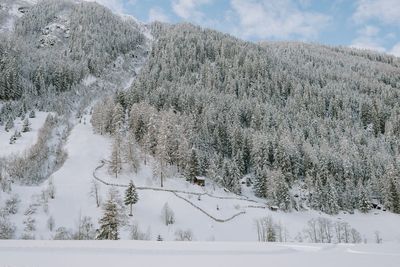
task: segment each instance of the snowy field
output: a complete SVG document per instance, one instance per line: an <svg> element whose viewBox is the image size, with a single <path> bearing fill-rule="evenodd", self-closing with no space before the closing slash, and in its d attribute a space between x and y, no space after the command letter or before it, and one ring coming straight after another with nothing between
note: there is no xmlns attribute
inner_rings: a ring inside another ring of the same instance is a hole
<svg viewBox="0 0 400 267"><path fill-rule="evenodd" d="M10 139L17 129L18 132L22 130L23 121L18 117L14 122L14 127L7 132L4 130L4 126L0 126L0 158L4 157L8 157L12 155L16 155L21 153L28 149L36 143L38 135L39 130L43 125L49 113L45 112L36 112L36 118L29 118L30 126L30 131L25 133L21 133L22 137L17 139L17 140L14 144L10 144Z"/></svg>
<svg viewBox="0 0 400 267"><path fill-rule="evenodd" d="M102 161L110 158L111 139L94 133L90 121L90 115L85 115L80 123L75 126L70 135L65 147L68 157L63 166L51 176L56 189L55 199L50 199L46 208L40 206L40 193L48 187L47 181L38 186L25 186L13 185L13 193L0 195L0 206L13 194L17 193L21 199L21 203L18 213L10 216L10 220L17 225L16 239L22 236L24 227L23 222L26 217L24 213L30 206L34 205L38 208L31 216L36 222L35 238L44 240L53 238L56 230L50 231L46 222L52 217L55 223L54 230L62 226L75 232L80 218L87 216L91 217L95 227L102 213L102 209L97 207L95 199L90 194L93 181L93 174L108 183L127 185L131 178L138 188L139 202L135 205L133 210L134 216L129 218L128 225L138 224L140 231L146 234L150 240L156 240L159 234L166 241L175 241L177 232L190 230L194 241L257 241L257 232L255 220L271 215L275 223L283 225L286 231L285 239L292 242L297 241L298 233L303 233L310 219L321 217L328 218L335 222L347 222L361 233L362 242L375 243L375 232L378 231L384 244L388 242L400 244L400 216L389 212L374 210L366 214L357 212L353 215L341 213L333 216L327 215L314 210L297 212L270 211L263 201L254 202L227 192L207 180L205 188L186 182L184 178L169 178L164 183L164 188L171 191L160 191L159 179L154 177L150 165L142 166L137 175L126 170L117 178L109 174L106 166L96 170L100 166ZM175 224L166 226L161 216L162 210L166 202L175 213ZM99 182L99 192L103 201L107 199L108 191L112 187ZM130 227L124 227L119 235L123 239L130 239ZM243 184L243 191L250 196L250 190ZM123 197L125 187L117 187ZM45 114L41 114L37 120L43 122ZM257 200L254 196L250 199ZM198 194L204 194L199 198Z"/></svg>
<svg viewBox="0 0 400 267"><path fill-rule="evenodd" d="M167 242L123 241L0 241L0 266L5 267L82 267L94 266L99 267L122 266L161 266L165 267L174 266L208 267L213 266L221 267L226 266L232 267L237 266L281 266L312 267L316 266L333 267L341 266L358 267L356 266L369 267L383 266L388 267L398 267L400 263L400 244L366 245L326 245L291 243L249 243L207 242Z"/></svg>

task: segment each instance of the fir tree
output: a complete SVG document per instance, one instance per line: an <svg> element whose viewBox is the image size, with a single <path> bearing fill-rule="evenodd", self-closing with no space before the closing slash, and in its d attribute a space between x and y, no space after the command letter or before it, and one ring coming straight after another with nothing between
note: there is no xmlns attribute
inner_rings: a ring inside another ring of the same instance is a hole
<svg viewBox="0 0 400 267"><path fill-rule="evenodd" d="M115 136L115 137L112 149L111 159L109 167L110 171L114 174L117 179L118 177L118 173L119 175L122 170L122 158L121 143L121 139L119 135Z"/></svg>
<svg viewBox="0 0 400 267"><path fill-rule="evenodd" d="M332 180L333 179L332 177L328 177L328 179L324 187L323 186L322 205L322 211L327 213L330 214L337 214L339 210L338 201L338 197L337 192Z"/></svg>
<svg viewBox="0 0 400 267"><path fill-rule="evenodd" d="M117 133L122 130L123 125L124 121L124 110L121 104L119 103L117 103L114 108L113 110L112 117L112 133L116 134Z"/></svg>
<svg viewBox="0 0 400 267"><path fill-rule="evenodd" d="M199 174L199 163L196 151L194 148L192 148L191 153L189 160L187 170L188 168L188 180L192 183Z"/></svg>
<svg viewBox="0 0 400 267"><path fill-rule="evenodd" d="M5 127L5 131L7 132L14 127L14 121L10 118L9 118L6 123Z"/></svg>
<svg viewBox="0 0 400 267"><path fill-rule="evenodd" d="M101 240L118 240L119 238L119 227L121 223L120 221L117 203L115 202L114 198L110 196L110 197L104 205L103 208L103 216L99 221L100 229L99 227L98 233L96 239Z"/></svg>
<svg viewBox="0 0 400 267"><path fill-rule="evenodd" d="M366 213L371 209L371 207L367 192L365 188L360 181L358 188L358 198L357 196L358 202L358 206L361 212Z"/></svg>
<svg viewBox="0 0 400 267"><path fill-rule="evenodd" d="M138 196L135 185L134 184L132 180L131 180L125 193L125 197L124 204L128 206L129 204L130 208L130 211L129 216L133 216L132 212L132 208L133 204L136 204L138 200Z"/></svg>
<svg viewBox="0 0 400 267"><path fill-rule="evenodd" d="M36 116L35 111L33 110L31 110L29 114L29 118L35 118Z"/></svg>
<svg viewBox="0 0 400 267"><path fill-rule="evenodd" d="M254 180L255 178L253 189L254 187L254 192L256 196L262 198L266 198L268 194L268 184L267 180L268 178L268 174L266 169L263 169L256 172L255 175Z"/></svg>
<svg viewBox="0 0 400 267"><path fill-rule="evenodd" d="M389 184L388 191L388 198L390 202L390 210L395 213L400 213L400 194L398 189L396 185L396 180L393 178L391 178Z"/></svg>
<svg viewBox="0 0 400 267"><path fill-rule="evenodd" d="M276 184L275 195L276 203L281 209L286 211L291 209L291 201L288 184L287 183L285 177L281 172L282 171L276 171L274 175L274 180Z"/></svg>
<svg viewBox="0 0 400 267"><path fill-rule="evenodd" d="M31 130L30 127L30 123L27 117L23 122L22 128L22 132L29 132Z"/></svg>

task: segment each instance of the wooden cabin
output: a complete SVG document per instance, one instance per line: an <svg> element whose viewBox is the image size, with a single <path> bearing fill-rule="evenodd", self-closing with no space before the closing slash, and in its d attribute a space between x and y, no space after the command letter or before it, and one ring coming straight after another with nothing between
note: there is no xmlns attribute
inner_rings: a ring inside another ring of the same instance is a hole
<svg viewBox="0 0 400 267"><path fill-rule="evenodd" d="M203 186L204 188L205 184L205 178L203 177L197 176L195 177L193 182L198 185L201 186Z"/></svg>

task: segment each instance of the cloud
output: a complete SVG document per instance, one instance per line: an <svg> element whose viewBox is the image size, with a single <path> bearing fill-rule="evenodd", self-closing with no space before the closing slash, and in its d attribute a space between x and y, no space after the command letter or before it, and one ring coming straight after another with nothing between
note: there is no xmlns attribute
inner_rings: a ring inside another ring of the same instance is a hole
<svg viewBox="0 0 400 267"><path fill-rule="evenodd" d="M127 0L127 4L132 6L136 4L137 2L137 0Z"/></svg>
<svg viewBox="0 0 400 267"><path fill-rule="evenodd" d="M318 34L330 21L330 17L321 13L305 11L300 8L302 4L298 5L292 0L271 1L267 0L258 1L252 0L231 0L231 6L233 10L239 18L239 27L236 31L245 38L251 37L264 39L267 38L276 38L280 39L294 37L299 37L303 39L310 39L315 38Z"/></svg>
<svg viewBox="0 0 400 267"><path fill-rule="evenodd" d="M375 26L368 25L357 31L358 35L357 38L355 38L350 46L356 48L361 49L374 50L380 52L385 52L386 49L381 44L382 40L380 37L379 32L380 34L380 30L379 28Z"/></svg>
<svg viewBox="0 0 400 267"><path fill-rule="evenodd" d="M400 42L395 45L394 46L390 51L389 53L395 56L400 57Z"/></svg>
<svg viewBox="0 0 400 267"><path fill-rule="evenodd" d="M158 7L154 7L150 9L149 12L148 18L149 22L157 21L162 22L169 22L170 20L170 18L165 14L164 10Z"/></svg>
<svg viewBox="0 0 400 267"><path fill-rule="evenodd" d="M356 10L353 16L354 21L358 23L362 23L371 20L376 20L386 24L391 24L400 25L400 0L358 0L356 6Z"/></svg>
<svg viewBox="0 0 400 267"><path fill-rule="evenodd" d="M390 49L388 49L383 46L384 38L381 36L379 27L368 25L358 31L358 38L354 39L350 47L361 49L365 49L390 54L395 56L400 57L400 41L396 44Z"/></svg>
<svg viewBox="0 0 400 267"><path fill-rule="evenodd" d="M202 5L211 3L211 0L173 0L172 3L172 9L175 14L180 17L186 20L190 19L195 21L199 21L203 19L204 15L198 8Z"/></svg>

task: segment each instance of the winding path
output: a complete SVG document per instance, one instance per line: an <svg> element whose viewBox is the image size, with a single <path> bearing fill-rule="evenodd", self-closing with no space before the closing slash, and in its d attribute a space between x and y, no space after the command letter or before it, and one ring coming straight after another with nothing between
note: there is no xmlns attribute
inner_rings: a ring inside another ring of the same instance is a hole
<svg viewBox="0 0 400 267"><path fill-rule="evenodd" d="M228 218L224 219L220 219L213 216L203 209L184 197L179 195L179 193L188 194L199 196L205 195L213 198L222 199L232 199L237 200L246 201L259 204L266 204L264 203L260 203L254 200L251 200L245 197L229 197L215 196L207 192L201 193L186 191L179 190L167 189L148 187L136 187L137 190L149 190L156 191L169 192L173 194L177 197L181 199L189 204L216 222L221 222L221 223L230 221L237 217L246 213L246 211L242 211L235 214ZM103 184L108 186L121 187L125 188L129 186L125 184L111 183L107 182L100 178L96 174L99 169L103 168L107 161L102 160L100 165L96 167L93 173L93 178ZM257 208L266 209L266 206L261 206L249 205L244 208Z"/></svg>

